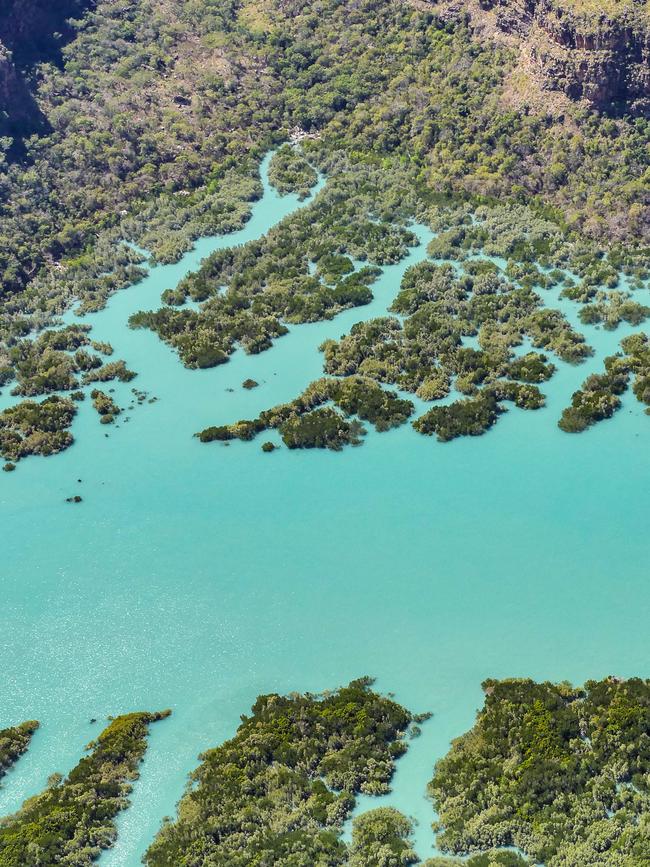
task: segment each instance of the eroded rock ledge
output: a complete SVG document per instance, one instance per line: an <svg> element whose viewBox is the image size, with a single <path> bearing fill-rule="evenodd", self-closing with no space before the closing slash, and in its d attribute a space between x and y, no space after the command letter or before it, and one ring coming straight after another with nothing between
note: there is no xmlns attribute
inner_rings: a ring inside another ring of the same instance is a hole
<svg viewBox="0 0 650 867"><path fill-rule="evenodd" d="M607 114L619 115L625 113L644 115L650 112L650 17L644 3L633 0L514 0L471 0L462 4L454 3L455 11L469 12L474 24L482 30L490 30L516 38L522 45L524 61L531 61L543 89L561 92L573 100L584 99L593 107Z"/></svg>

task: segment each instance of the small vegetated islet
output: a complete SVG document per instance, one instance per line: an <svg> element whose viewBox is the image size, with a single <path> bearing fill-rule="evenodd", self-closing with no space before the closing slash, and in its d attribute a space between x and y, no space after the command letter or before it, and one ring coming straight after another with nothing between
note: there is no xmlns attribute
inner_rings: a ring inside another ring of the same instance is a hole
<svg viewBox="0 0 650 867"><path fill-rule="evenodd" d="M270 864L280 867L298 864L367 865L366 856L385 845L402 859L385 863L408 864L414 860L408 840L412 824L395 811L387 810L356 819L350 851L342 839L342 824L351 813L357 793L380 794L387 792L396 759L407 749L403 737L414 718L400 705L371 691L371 681L364 677L333 693L318 695L260 696L233 739L202 755L202 764L192 773L190 787L179 803L177 817L165 824L143 858L147 867L179 867L200 863L227 863L233 867Z"/></svg>
<svg viewBox="0 0 650 867"><path fill-rule="evenodd" d="M64 779L54 774L46 790L26 801L17 813L0 820L0 866L5 867L23 867L30 864L72 864L83 867L96 861L102 850L109 848L118 836L114 818L128 806L132 783L138 776L138 767L144 755L149 725L169 715L169 711L155 713L133 713L118 717L88 746L90 751Z"/></svg>
<svg viewBox="0 0 650 867"><path fill-rule="evenodd" d="M38 720L26 721L16 726L0 730L0 780L7 772L28 749L32 738L39 726Z"/></svg>

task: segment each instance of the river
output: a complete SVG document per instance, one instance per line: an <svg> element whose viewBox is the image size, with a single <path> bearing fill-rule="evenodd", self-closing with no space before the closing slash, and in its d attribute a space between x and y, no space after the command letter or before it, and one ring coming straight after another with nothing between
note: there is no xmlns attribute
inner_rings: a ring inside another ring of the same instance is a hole
<svg viewBox="0 0 650 867"><path fill-rule="evenodd" d="M424 794L434 761L472 724L485 677L527 676L581 682L588 677L650 675L648 494L650 483L649 419L630 393L616 417L579 436L564 435L555 425L572 392L632 328L611 332L579 326L575 304L560 302L598 351L595 358L577 368L557 361L559 373L544 387L548 407L535 413L511 409L486 436L441 444L409 428L368 435L362 447L337 453L317 451L261 453L260 442L202 445L191 435L205 426L233 421L294 397L322 372L321 341L346 333L354 322L383 313L395 297L403 270L424 257L429 230L415 226L421 242L402 263L384 268L371 305L345 312L332 321L294 327L271 350L253 357L238 351L228 364L208 371L188 371L154 334L126 327L131 312L158 306L161 291L174 286L212 250L258 237L300 204L294 196L278 197L267 181L264 167L265 193L242 232L201 241L178 264L155 267L141 283L112 297L106 309L85 319L139 375L133 383L115 385L117 403L128 403L132 385L159 399L136 407L107 432L86 400L74 424L75 447L51 459L29 458L0 479L3 599L0 615L3 726L36 717L42 724L30 750L0 788L0 813L5 814L42 787L51 772L70 770L107 715L172 707L173 717L152 727L149 749L129 809L119 818L119 843L101 858L102 867L136 867L164 816L172 813L199 752L234 734L240 717L261 692L329 689L366 673L413 711L434 713L399 765L389 801L417 819L416 847L423 858L433 853L432 809ZM249 376L261 384L250 392L240 386ZM64 498L80 493L84 503L68 506ZM556 291L548 291L549 305L560 306ZM387 801L362 798L363 808Z"/></svg>

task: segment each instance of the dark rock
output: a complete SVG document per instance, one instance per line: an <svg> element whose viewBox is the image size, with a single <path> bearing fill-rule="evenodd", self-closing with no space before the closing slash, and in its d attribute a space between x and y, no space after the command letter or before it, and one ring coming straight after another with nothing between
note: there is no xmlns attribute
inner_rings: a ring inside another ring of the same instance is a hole
<svg viewBox="0 0 650 867"><path fill-rule="evenodd" d="M650 19L642 4L629 3L616 9L603 3L601 11L582 11L573 4L556 0L481 0L481 8L494 11L496 24L503 32L521 37L528 46L531 57L538 67L545 87L563 92L572 99L584 99L600 111L616 115L624 113L647 114L650 107Z"/></svg>
<svg viewBox="0 0 650 867"><path fill-rule="evenodd" d="M9 152L10 156L21 157L24 151L21 139L33 134L44 134L52 130L39 108L28 83L31 70L40 62L50 62L60 65L62 61L61 48L74 36L75 30L69 23L70 19L81 16L93 3L89 0L60 0L56 3L49 0L1 0L0 5L0 135L14 138L14 144Z"/></svg>

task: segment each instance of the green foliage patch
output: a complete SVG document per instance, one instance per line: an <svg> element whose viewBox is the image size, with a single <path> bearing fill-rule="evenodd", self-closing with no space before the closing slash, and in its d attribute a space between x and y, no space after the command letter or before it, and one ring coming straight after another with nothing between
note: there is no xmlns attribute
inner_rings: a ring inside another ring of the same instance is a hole
<svg viewBox="0 0 650 867"><path fill-rule="evenodd" d="M315 381L295 400L263 411L257 419L240 421L235 424L209 427L197 434L202 442L223 441L234 439L251 440L259 433L272 428L278 429L285 444L290 448L327 448L338 451L347 444L358 445L366 430L358 420L350 420L351 415L372 423L379 432L402 425L413 412L413 404L392 392L386 391L373 380L359 376L352 376L344 379L323 378ZM337 409L322 405L331 401Z"/></svg>
<svg viewBox="0 0 650 867"><path fill-rule="evenodd" d="M69 864L83 867L94 862L103 850L111 847L117 835L114 819L120 811L126 808L133 781L138 775L138 766L144 755L149 724L168 716L170 711L156 713L133 713L118 717L89 745L90 754L83 758L64 780L55 779L45 791L26 801L16 814L0 820L0 867L28 867L34 865Z"/></svg>
<svg viewBox="0 0 650 867"><path fill-rule="evenodd" d="M74 440L69 430L77 410L73 400L52 396L39 403L27 400L19 403L0 412L0 455L7 461L15 462L29 455L37 455L48 456L64 450L71 446Z"/></svg>
<svg viewBox="0 0 650 867"><path fill-rule="evenodd" d="M15 763L28 749L32 738L39 726L38 721L27 721L17 726L0 730L0 780Z"/></svg>
<svg viewBox="0 0 650 867"><path fill-rule="evenodd" d="M191 774L191 786L178 804L178 816L164 825L143 859L149 867L187 867L198 864L227 864L231 867L317 867L348 864L348 849L341 839L341 827L354 805L356 792L379 794L387 791L396 758L406 750L402 737L412 716L397 704L372 692L369 679L360 679L335 692L322 695L260 696L248 717L244 716L235 738L201 756L202 764ZM382 850L385 846L399 854L407 852L410 823L391 814L356 823L351 864L367 864L361 853ZM403 860L376 862L387 865L411 863Z"/></svg>
<svg viewBox="0 0 650 867"><path fill-rule="evenodd" d="M269 165L269 181L280 194L297 193L301 199L307 198L312 187L316 184L318 176L315 170L298 150L285 143L274 154Z"/></svg>
<svg viewBox="0 0 650 867"><path fill-rule="evenodd" d="M437 763L429 791L439 816L438 846L456 855L515 846L534 863L551 867L639 867L650 859L650 681L635 679L625 681L609 678L602 681L588 681L583 688L524 680L485 681L485 703L471 731L454 741L449 754ZM512 853L513 863L526 863Z"/></svg>

